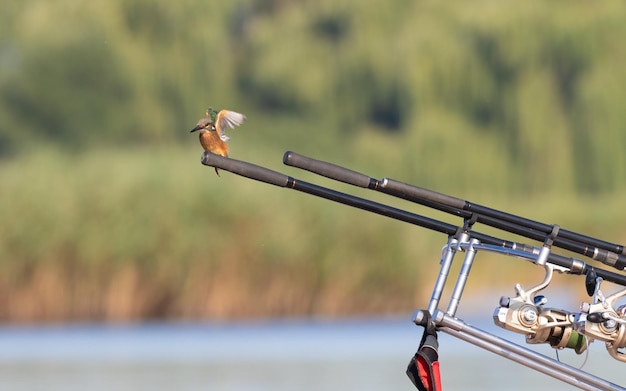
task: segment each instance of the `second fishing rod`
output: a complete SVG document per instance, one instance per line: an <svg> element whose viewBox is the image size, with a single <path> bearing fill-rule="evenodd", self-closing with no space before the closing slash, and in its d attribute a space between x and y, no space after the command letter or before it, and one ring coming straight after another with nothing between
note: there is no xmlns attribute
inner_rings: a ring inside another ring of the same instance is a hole
<svg viewBox="0 0 626 391"><path fill-rule="evenodd" d="M624 246L563 229L557 226L543 223L484 206L465 200L388 178L378 180L366 175L335 164L307 157L288 150L284 155L283 160L284 164L302 169L339 181L359 187L373 190L404 199L451 214L466 218L473 215L477 216L477 221L486 225L535 240L542 241L549 235L557 231L552 240L554 246L577 253L623 271L626 267L626 258Z"/></svg>

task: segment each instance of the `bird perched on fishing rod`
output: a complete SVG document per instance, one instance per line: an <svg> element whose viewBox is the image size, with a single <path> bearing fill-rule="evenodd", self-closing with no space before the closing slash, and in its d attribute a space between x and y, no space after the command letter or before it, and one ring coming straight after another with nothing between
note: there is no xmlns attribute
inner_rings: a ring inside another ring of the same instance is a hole
<svg viewBox="0 0 626 391"><path fill-rule="evenodd" d="M217 111L210 106L205 113L206 117L199 120L194 128L190 132L199 131L199 141L205 151L222 156L227 157L229 151L227 142L230 138L225 134L225 130L234 128L241 125L246 119L245 115L234 111L224 109ZM219 170L215 168L216 173L219 177Z"/></svg>

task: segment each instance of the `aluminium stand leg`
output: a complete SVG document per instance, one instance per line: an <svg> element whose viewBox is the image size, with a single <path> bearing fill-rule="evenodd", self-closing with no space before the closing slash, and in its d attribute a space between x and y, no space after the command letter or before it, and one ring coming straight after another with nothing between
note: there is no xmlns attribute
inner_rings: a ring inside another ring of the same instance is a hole
<svg viewBox="0 0 626 391"><path fill-rule="evenodd" d="M458 308L472 266L477 251L472 246L479 243L479 241L475 239L470 239L469 245L466 250L466 254L462 265L454 288L451 297L446 313L454 317Z"/></svg>
<svg viewBox="0 0 626 391"><path fill-rule="evenodd" d="M428 310L432 315L437 310L449 273L453 260L458 248L458 243L467 241L470 237L463 231L459 236L458 240L451 236L448 241L447 245L444 247L442 257L440 260L440 272L434 286L432 295L428 306Z"/></svg>
<svg viewBox="0 0 626 391"><path fill-rule="evenodd" d="M584 390L603 390L610 391L619 390L626 391L625 388L583 371L511 342L469 325L459 319L454 318L439 311L434 318L439 330L460 339L540 372Z"/></svg>

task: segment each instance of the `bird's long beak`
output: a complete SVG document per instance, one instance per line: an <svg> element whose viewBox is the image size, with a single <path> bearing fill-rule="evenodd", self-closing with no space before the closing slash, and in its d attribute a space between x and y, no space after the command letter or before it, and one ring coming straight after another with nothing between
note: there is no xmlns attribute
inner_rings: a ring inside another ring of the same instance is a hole
<svg viewBox="0 0 626 391"><path fill-rule="evenodd" d="M190 131L190 133L201 129L204 128L200 125L198 125Z"/></svg>

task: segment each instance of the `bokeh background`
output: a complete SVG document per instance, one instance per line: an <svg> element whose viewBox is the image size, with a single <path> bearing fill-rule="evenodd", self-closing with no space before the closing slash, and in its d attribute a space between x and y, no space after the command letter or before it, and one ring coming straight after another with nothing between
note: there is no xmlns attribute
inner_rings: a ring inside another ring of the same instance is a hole
<svg viewBox="0 0 626 391"><path fill-rule="evenodd" d="M414 226L224 173L220 176L200 164L201 146L189 131L209 106L245 112L248 122L230 132L232 157L384 201L418 213L431 213L417 206L350 189L282 165L282 152L289 150L337 163L378 178L386 176L619 243L626 242L624 199L626 195L626 44L626 5L619 1L479 1L239 0L235 1L5 0L0 15L0 322L133 322L168 319L226 319L407 313L426 304L445 237ZM500 285L509 290L528 269L514 261L478 262L469 293ZM583 292L582 281L573 277L564 281Z"/></svg>

